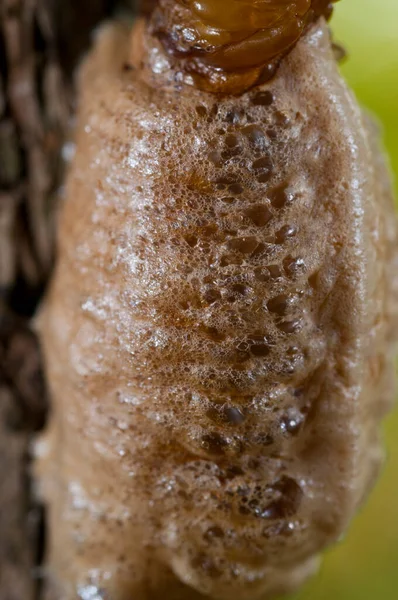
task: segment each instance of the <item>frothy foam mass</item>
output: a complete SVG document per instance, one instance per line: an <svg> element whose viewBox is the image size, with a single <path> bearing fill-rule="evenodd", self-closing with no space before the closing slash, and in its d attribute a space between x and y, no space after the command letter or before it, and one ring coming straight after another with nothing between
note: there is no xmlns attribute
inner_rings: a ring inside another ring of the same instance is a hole
<svg viewBox="0 0 398 600"><path fill-rule="evenodd" d="M76 155L69 177L59 236L59 260L52 287L39 320L54 405L51 427L44 440L49 452L39 462L43 491L50 507L51 548L48 563L62 598L88 597L130 600L180 599L252 600L295 589L316 567L319 551L339 538L375 479L381 459L378 426L392 399L392 333L395 329L396 231L389 182L374 136L337 71L326 26L321 22L312 27L282 63L274 80L236 97L219 97L182 84L160 43L151 46L138 70L124 69L131 42L125 32L113 27L103 30L80 75L80 102Z"/></svg>

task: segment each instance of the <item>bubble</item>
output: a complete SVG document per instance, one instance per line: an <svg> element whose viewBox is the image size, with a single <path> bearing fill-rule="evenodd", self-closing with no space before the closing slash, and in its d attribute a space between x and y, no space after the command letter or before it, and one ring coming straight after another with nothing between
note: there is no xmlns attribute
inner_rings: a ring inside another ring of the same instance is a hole
<svg viewBox="0 0 398 600"><path fill-rule="evenodd" d="M240 113L236 110L229 110L226 114L224 120L228 123L233 124L237 124L241 121L241 117Z"/></svg>
<svg viewBox="0 0 398 600"><path fill-rule="evenodd" d="M288 184L281 184L281 185L269 192L269 198L272 205L276 208L280 209L284 207L291 199L291 195L288 191Z"/></svg>
<svg viewBox="0 0 398 600"><path fill-rule="evenodd" d="M272 175L273 167L272 162L269 156L264 156L256 160L252 164L252 168L256 174L256 180L260 183L267 183L270 179Z"/></svg>
<svg viewBox="0 0 398 600"><path fill-rule="evenodd" d="M298 416L293 416L287 415L281 420L280 427L282 431L293 435L297 435L302 425L303 418L302 415Z"/></svg>
<svg viewBox="0 0 398 600"><path fill-rule="evenodd" d="M256 443L259 445L266 447L270 446L274 443L274 439L272 435L266 432L262 432L256 435Z"/></svg>
<svg viewBox="0 0 398 600"><path fill-rule="evenodd" d="M274 97L271 91L267 90L263 91L260 91L255 94L251 99L252 104L256 106L265 106L267 107L271 105L274 101Z"/></svg>
<svg viewBox="0 0 398 600"><path fill-rule="evenodd" d="M235 178L230 176L224 175L217 177L215 181L216 184L225 186L230 185L236 183L236 182Z"/></svg>
<svg viewBox="0 0 398 600"><path fill-rule="evenodd" d="M268 301L267 306L269 311L281 316L285 315L287 311L289 304L289 296L284 294L277 296Z"/></svg>
<svg viewBox="0 0 398 600"><path fill-rule="evenodd" d="M258 174L257 177L257 181L260 183L267 183L270 179L272 174L269 170L269 172L263 172Z"/></svg>
<svg viewBox="0 0 398 600"><path fill-rule="evenodd" d="M282 277L282 273L281 269L279 265L268 265L267 268L270 274L270 277L273 279L278 279Z"/></svg>
<svg viewBox="0 0 398 600"><path fill-rule="evenodd" d="M202 331L211 339L216 342L221 342L225 340L225 334L218 330L216 327L202 326Z"/></svg>
<svg viewBox="0 0 398 600"><path fill-rule="evenodd" d="M268 268L261 267L257 267L254 271L254 275L257 281L264 282L269 281L271 277Z"/></svg>
<svg viewBox="0 0 398 600"><path fill-rule="evenodd" d="M208 434L205 434L202 438L201 442L202 448L211 454L218 455L223 455L228 447L228 442L217 432L212 432Z"/></svg>
<svg viewBox="0 0 398 600"><path fill-rule="evenodd" d="M252 163L252 168L257 171L260 170L264 170L268 171L272 170L272 162L269 156L265 156L263 157L258 159Z"/></svg>
<svg viewBox="0 0 398 600"><path fill-rule="evenodd" d="M226 146L230 148L234 148L238 146L239 144L239 138L234 134L228 134L225 139L225 142Z"/></svg>
<svg viewBox="0 0 398 600"><path fill-rule="evenodd" d="M208 529L207 530L204 535L204 539L209 542L211 542L215 540L216 539L222 539L224 536L224 532L222 528L218 526L213 526Z"/></svg>
<svg viewBox="0 0 398 600"><path fill-rule="evenodd" d="M262 129L257 125L253 124L245 127L241 130L242 134L246 137L250 144L256 148L261 149L266 147L268 142L267 141L267 137Z"/></svg>
<svg viewBox="0 0 398 600"><path fill-rule="evenodd" d="M243 423L246 419L245 415L240 408L227 406L228 407L224 407L222 411L225 421L233 425L239 425Z"/></svg>
<svg viewBox="0 0 398 600"><path fill-rule="evenodd" d="M293 237L296 233L297 231L295 226L289 225L287 225L283 227L276 233L275 240L277 244L281 244L285 243L288 239Z"/></svg>
<svg viewBox="0 0 398 600"><path fill-rule="evenodd" d="M269 344L266 336L262 335L251 335L248 339L248 343L251 354L257 357L265 357L269 355L271 348Z"/></svg>
<svg viewBox="0 0 398 600"><path fill-rule="evenodd" d="M270 351L270 347L266 344L259 344L255 345L252 345L250 349L252 354L257 357L265 357L269 355Z"/></svg>
<svg viewBox="0 0 398 600"><path fill-rule="evenodd" d="M212 304L221 299L221 294L218 290L214 288L209 288L204 294L204 298L208 304Z"/></svg>
<svg viewBox="0 0 398 600"><path fill-rule="evenodd" d="M240 467L235 465L231 465L227 467L227 468L224 475L227 480L232 480L245 474L243 469Z"/></svg>
<svg viewBox="0 0 398 600"><path fill-rule="evenodd" d="M290 537L293 535L295 528L295 524L291 522L280 521L275 523L274 523L263 528L262 533L263 537L270 539L282 536L283 537Z"/></svg>
<svg viewBox="0 0 398 600"><path fill-rule="evenodd" d="M259 243L256 237L252 236L245 237L235 238L228 241L228 247L232 250L237 251L243 254L251 254L257 247Z"/></svg>
<svg viewBox="0 0 398 600"><path fill-rule="evenodd" d="M234 183L229 185L228 190L231 194L238 195L242 194L244 192L244 188L241 184L237 183Z"/></svg>
<svg viewBox="0 0 398 600"><path fill-rule="evenodd" d="M312 288L316 291L319 286L319 272L315 272L308 278L308 282L311 287Z"/></svg>
<svg viewBox="0 0 398 600"><path fill-rule="evenodd" d="M196 112L202 117L208 116L207 115L207 110L205 106L201 105L197 105L196 108Z"/></svg>
<svg viewBox="0 0 398 600"><path fill-rule="evenodd" d="M224 161L221 155L221 151L213 150L208 153L208 158L213 165L217 167L221 167L223 165Z"/></svg>
<svg viewBox="0 0 398 600"><path fill-rule="evenodd" d="M284 476L272 487L279 494L279 498L269 503L261 513L261 517L265 519L283 519L294 516L298 510L303 497L303 493L301 488L294 479Z"/></svg>
<svg viewBox="0 0 398 600"><path fill-rule="evenodd" d="M279 126L278 127L284 128L290 124L290 121L289 116L285 113L279 110L277 110L274 114L275 123Z"/></svg>
<svg viewBox="0 0 398 600"><path fill-rule="evenodd" d="M188 245L192 248L194 248L198 243L198 238L194 235L185 235L184 238Z"/></svg>
<svg viewBox="0 0 398 600"><path fill-rule="evenodd" d="M245 209L243 214L253 222L256 226L260 227L264 227L271 220L273 215L265 204L257 204Z"/></svg>
<svg viewBox="0 0 398 600"><path fill-rule="evenodd" d="M305 271L306 267L304 259L299 257L295 257L288 255L283 261L283 265L286 275L291 278L295 278L301 276Z"/></svg>
<svg viewBox="0 0 398 600"><path fill-rule="evenodd" d="M297 332L300 329L301 325L301 321L297 319L289 321L283 321L279 323L278 324L278 328L285 333L290 334Z"/></svg>

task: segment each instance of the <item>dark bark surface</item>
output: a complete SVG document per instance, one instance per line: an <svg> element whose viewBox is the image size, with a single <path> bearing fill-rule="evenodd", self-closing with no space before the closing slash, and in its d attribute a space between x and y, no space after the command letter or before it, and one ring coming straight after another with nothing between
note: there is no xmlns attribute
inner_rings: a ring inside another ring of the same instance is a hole
<svg viewBox="0 0 398 600"><path fill-rule="evenodd" d="M45 527L44 510L35 498L30 472L30 450L33 437L44 425L48 408L38 344L30 324L30 320L44 292L54 262L54 223L58 195L64 174L63 149L74 108L73 70L80 57L89 46L91 33L97 23L111 14L117 3L111 0L0 0L0 600L41 600L43 587L40 566L44 549Z"/></svg>

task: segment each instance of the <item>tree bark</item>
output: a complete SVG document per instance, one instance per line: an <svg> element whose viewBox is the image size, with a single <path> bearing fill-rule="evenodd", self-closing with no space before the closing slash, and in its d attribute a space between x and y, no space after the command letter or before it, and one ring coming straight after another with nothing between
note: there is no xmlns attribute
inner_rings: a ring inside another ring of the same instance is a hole
<svg viewBox="0 0 398 600"><path fill-rule="evenodd" d="M54 224L60 188L64 173L64 156L68 148L65 144L74 107L73 70L79 59L89 46L91 33L97 23L111 14L117 2L110 0L0 0L0 600L41 600L43 587L40 567L45 545L45 512L36 499L29 472L31 439L44 425L48 408L38 343L30 326L30 320L44 292L54 262Z"/></svg>

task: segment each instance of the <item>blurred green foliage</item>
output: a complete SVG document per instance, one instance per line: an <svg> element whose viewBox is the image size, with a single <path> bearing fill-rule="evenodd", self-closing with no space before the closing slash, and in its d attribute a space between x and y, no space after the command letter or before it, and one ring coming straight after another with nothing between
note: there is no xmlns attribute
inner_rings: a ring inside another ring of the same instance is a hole
<svg viewBox="0 0 398 600"><path fill-rule="evenodd" d="M342 0L336 7L332 25L335 40L347 48L348 58L342 67L343 74L355 91L361 103L372 110L378 117L384 128L385 144L389 152L393 169L398 177L398 0ZM396 176L395 182L398 189Z"/></svg>
<svg viewBox="0 0 398 600"><path fill-rule="evenodd" d="M327 553L319 576L305 587L295 600L398 600L398 411L387 421L386 436L388 452L386 466L378 484L369 501L355 521L345 540ZM372 111L382 124L385 142L395 174L395 188L398 192L398 0L342 0L336 7L332 25L335 41L341 43L348 51L348 58L342 67L343 74L355 91L360 102Z"/></svg>

